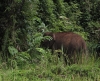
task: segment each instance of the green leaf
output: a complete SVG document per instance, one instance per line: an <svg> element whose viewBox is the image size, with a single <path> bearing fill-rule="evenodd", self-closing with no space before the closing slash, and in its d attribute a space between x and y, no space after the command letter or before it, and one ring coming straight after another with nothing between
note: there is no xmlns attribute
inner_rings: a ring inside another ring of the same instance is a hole
<svg viewBox="0 0 100 81"><path fill-rule="evenodd" d="M9 46L8 49L9 53L12 55L19 53L18 52L18 50L14 47L13 46Z"/></svg>
<svg viewBox="0 0 100 81"><path fill-rule="evenodd" d="M43 54L47 53L46 52L43 48L36 48L37 51Z"/></svg>

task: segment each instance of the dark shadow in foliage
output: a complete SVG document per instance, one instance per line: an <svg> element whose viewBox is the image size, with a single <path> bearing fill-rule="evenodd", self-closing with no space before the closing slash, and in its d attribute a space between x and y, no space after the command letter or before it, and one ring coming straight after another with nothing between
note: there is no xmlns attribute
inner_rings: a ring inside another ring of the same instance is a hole
<svg viewBox="0 0 100 81"><path fill-rule="evenodd" d="M100 42L99 42L96 47L96 54L97 52L96 58L100 57Z"/></svg>

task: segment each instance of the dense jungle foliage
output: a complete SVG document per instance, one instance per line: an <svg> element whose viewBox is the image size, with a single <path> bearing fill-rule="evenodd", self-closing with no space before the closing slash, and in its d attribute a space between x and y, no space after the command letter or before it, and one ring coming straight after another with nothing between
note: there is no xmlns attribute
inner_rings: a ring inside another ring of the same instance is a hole
<svg viewBox="0 0 100 81"><path fill-rule="evenodd" d="M100 47L98 44L100 41L100 0L0 0L0 81L99 81L100 79L100 59L95 59L95 55L96 55L95 49L97 45ZM40 44L41 40L45 39L42 34L48 31L53 32L60 32L67 31L74 32L82 36L86 41L88 47L88 51L90 56L88 60L82 64L77 64L69 66L65 66L62 60L57 58L55 52L55 55L51 55L51 53L49 49L45 50L39 46L41 45Z"/></svg>

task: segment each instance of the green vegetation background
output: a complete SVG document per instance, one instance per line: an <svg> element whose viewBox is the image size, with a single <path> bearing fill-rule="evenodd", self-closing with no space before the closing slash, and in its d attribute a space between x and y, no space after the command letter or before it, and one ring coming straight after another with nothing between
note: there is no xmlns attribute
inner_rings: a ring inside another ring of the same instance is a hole
<svg viewBox="0 0 100 81"><path fill-rule="evenodd" d="M47 0L1 0L0 3L0 81L100 81L100 58L96 58L96 54L95 49L98 44L100 41L100 1L98 0ZM54 55L51 55L51 54L50 50L44 50L44 49L40 47L40 44L41 40L46 39L43 37L43 33L48 31L53 32L60 32L67 31L74 32L82 36L86 41L88 48L88 55L89 55L88 59L84 60L83 64L75 64L68 66L70 65L65 65L63 58L57 58L56 51Z"/></svg>

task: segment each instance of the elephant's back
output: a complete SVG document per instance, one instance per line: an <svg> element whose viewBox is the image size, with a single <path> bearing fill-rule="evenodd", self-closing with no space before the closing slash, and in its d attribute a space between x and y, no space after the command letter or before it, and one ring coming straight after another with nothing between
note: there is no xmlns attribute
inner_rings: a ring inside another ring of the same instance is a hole
<svg viewBox="0 0 100 81"><path fill-rule="evenodd" d="M86 47L86 44L84 39L79 35L75 33L71 32L57 32L59 33L55 33L56 43L57 46L60 47L62 46L60 45L63 45L65 49L69 49L78 50L76 49L80 50L78 49L84 49L85 51Z"/></svg>

